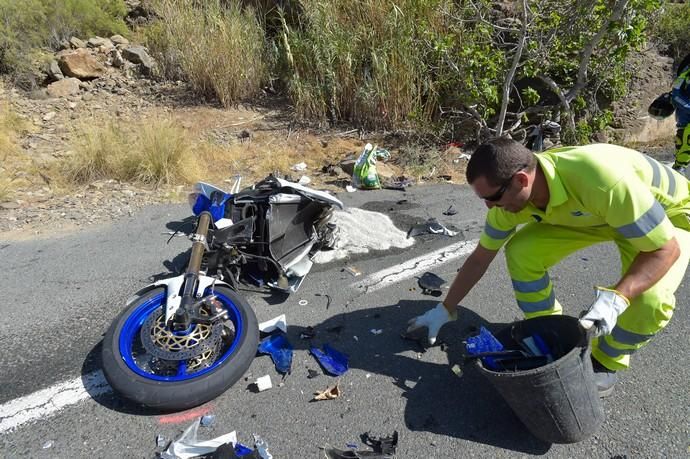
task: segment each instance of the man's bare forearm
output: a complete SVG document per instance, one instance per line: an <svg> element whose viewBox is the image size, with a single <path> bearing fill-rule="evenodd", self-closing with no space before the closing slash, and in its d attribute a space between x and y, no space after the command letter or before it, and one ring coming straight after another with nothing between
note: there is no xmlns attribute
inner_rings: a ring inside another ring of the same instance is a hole
<svg viewBox="0 0 690 459"><path fill-rule="evenodd" d="M484 274L498 252L489 250L479 245L467 259L466 259L455 278L443 303L450 314L454 314L458 305L465 297Z"/></svg>
<svg viewBox="0 0 690 459"><path fill-rule="evenodd" d="M631 300L650 288L660 280L670 269L680 255L680 248L676 239L674 237L659 249L652 252L641 252L636 256L628 270L618 283L615 288L619 292L627 298Z"/></svg>

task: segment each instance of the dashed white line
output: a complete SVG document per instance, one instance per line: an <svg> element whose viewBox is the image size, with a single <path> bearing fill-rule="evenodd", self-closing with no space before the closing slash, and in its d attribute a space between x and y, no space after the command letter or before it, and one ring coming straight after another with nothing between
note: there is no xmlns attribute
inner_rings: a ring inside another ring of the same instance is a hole
<svg viewBox="0 0 690 459"><path fill-rule="evenodd" d="M460 257L467 255L475 249L479 240L472 240L470 241L462 241L423 255L398 265L374 273L361 280L351 284L351 287L363 292L370 292L382 289L406 279L414 276L422 271L426 271L437 265L443 264Z"/></svg>
<svg viewBox="0 0 690 459"><path fill-rule="evenodd" d="M81 377L35 392L26 396L9 401L0 406L0 433L10 431L27 422L52 415L61 409L87 398L100 395L112 390L100 369Z"/></svg>

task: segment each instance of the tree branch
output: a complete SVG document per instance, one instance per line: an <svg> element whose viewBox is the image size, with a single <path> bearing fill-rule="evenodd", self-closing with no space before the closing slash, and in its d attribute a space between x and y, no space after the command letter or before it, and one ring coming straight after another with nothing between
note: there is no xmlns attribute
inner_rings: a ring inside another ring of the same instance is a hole
<svg viewBox="0 0 690 459"><path fill-rule="evenodd" d="M571 88L565 96L568 102L573 100L581 90L585 87L587 75L587 71L591 57L595 49L608 31L609 27L612 23L620 20L630 0L615 0L611 15L592 38L585 46L582 53L576 81L575 85Z"/></svg>
<svg viewBox="0 0 690 459"><path fill-rule="evenodd" d="M546 84L558 97L566 113L566 117L568 122L568 126L574 133L575 127L574 118L570 108L569 102L566 96L561 89L551 78L544 75L537 75L536 77Z"/></svg>
<svg viewBox="0 0 690 459"><path fill-rule="evenodd" d="M502 98L498 121L495 129L497 138L501 136L503 132L503 127L512 85L515 74L522 55L523 50L527 35L528 25L527 0L522 0L523 14L523 19L520 37L517 48L514 54L512 64L504 81L502 93Z"/></svg>

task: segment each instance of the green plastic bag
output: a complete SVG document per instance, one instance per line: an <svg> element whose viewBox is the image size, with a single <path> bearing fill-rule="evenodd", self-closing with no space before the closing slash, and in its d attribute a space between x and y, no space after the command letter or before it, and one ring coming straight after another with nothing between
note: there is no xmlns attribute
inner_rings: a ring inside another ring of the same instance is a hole
<svg viewBox="0 0 690 459"><path fill-rule="evenodd" d="M390 154L387 150L381 149L367 142L363 151L354 166L353 179L353 183L356 188L363 189L380 189L381 185L376 168L376 160L386 160L390 158Z"/></svg>

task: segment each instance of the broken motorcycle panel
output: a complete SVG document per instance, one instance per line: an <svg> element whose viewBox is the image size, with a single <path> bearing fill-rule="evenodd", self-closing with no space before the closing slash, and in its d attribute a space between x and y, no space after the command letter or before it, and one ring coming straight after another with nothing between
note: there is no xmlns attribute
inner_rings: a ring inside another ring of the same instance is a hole
<svg viewBox="0 0 690 459"><path fill-rule="evenodd" d="M129 299L120 315L115 319L104 337L102 356L104 374L113 389L119 394L135 402L164 411L181 410L202 404L218 396L238 381L248 368L256 353L259 340L259 329L254 311L238 290L238 283L260 280L261 285L287 292L296 291L312 267L311 259L318 251L333 246L337 232L330 220L334 207L343 209L341 201L325 193L271 176L240 192L238 179L230 194L207 183L198 183L190 197L190 204L197 219L195 231L189 235L193 248L184 274L160 280L143 288Z"/></svg>

